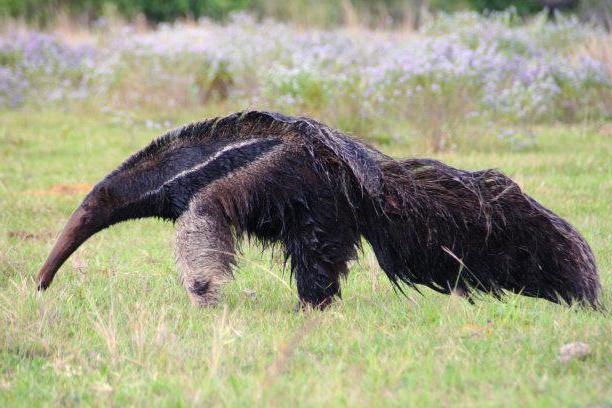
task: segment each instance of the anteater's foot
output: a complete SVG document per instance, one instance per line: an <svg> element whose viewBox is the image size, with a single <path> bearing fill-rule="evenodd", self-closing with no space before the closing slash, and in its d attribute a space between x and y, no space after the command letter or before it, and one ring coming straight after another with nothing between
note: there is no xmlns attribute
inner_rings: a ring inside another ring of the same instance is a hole
<svg viewBox="0 0 612 408"><path fill-rule="evenodd" d="M328 297L317 303L318 302L312 302L304 300L299 301L294 308L294 313L298 313L302 311L319 310L323 310L330 306L333 302L333 297Z"/></svg>
<svg viewBox="0 0 612 408"><path fill-rule="evenodd" d="M209 282L196 282L188 286L187 290L191 303L197 306L204 307L211 307L216 305L219 301L220 294L219 291L219 285L214 285Z"/></svg>

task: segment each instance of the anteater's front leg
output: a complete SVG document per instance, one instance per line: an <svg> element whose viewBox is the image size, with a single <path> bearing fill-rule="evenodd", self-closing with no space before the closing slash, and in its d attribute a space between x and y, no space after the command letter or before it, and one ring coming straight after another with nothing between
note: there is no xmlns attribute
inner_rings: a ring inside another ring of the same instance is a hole
<svg viewBox="0 0 612 408"><path fill-rule="evenodd" d="M232 278L231 267L234 261L234 242L230 227L222 213L208 209L204 210L197 205L193 205L177 220L176 257L181 280L187 291L191 300L195 305L204 306L214 305L218 302L221 284Z"/></svg>

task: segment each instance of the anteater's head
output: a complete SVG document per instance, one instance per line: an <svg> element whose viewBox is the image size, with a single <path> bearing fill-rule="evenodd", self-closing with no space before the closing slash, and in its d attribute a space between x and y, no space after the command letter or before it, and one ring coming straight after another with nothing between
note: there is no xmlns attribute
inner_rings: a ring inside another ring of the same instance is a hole
<svg viewBox="0 0 612 408"><path fill-rule="evenodd" d="M94 234L112 225L125 220L155 216L170 219L176 218L165 213L161 205L164 195L163 189L154 186L163 184L163 180L157 180L145 171L135 169L124 165L124 168L112 173L94 187L71 216L58 238L50 254L40 271L38 279L38 288L42 290L49 286L55 274L60 267L77 248Z"/></svg>
<svg viewBox="0 0 612 408"><path fill-rule="evenodd" d="M38 280L38 288L42 290L46 289L52 281L56 272L66 260L80 245L97 232L110 225L110 221L111 207L105 204L108 196L106 189L97 186L86 198L71 216L57 240L51 252L39 273Z"/></svg>

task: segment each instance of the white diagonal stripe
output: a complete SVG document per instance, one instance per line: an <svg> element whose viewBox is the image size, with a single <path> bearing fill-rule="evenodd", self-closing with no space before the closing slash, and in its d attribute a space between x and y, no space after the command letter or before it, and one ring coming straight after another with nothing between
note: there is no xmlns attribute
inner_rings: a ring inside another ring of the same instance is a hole
<svg viewBox="0 0 612 408"><path fill-rule="evenodd" d="M141 195L137 200L139 200L148 195L155 194L159 192L167 185L179 179L197 171L205 167L218 158L223 154L231 150L233 150L248 146L264 141L273 140L270 138L265 139L252 139L229 145L225 146L210 157L205 161L194 166L177 174L168 180L164 182L161 186L155 189L146 192Z"/></svg>

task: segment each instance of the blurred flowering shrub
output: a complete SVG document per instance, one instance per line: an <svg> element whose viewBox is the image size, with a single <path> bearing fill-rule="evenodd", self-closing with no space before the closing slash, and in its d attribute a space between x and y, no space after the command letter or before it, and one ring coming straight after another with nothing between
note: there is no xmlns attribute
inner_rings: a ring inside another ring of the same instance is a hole
<svg viewBox="0 0 612 408"><path fill-rule="evenodd" d="M428 22L417 32L378 32L362 30L306 30L268 21L258 23L248 16L238 14L224 26L204 20L197 24L162 25L157 30L141 32L127 26L119 33L103 32L92 46L70 47L57 37L36 33L6 33L0 40L0 105L11 108L26 104L45 104L72 99L103 97L106 103L127 105L186 106L227 99L235 105L264 107L294 113L309 112L356 130L372 121L408 120L430 134L436 147L443 147L446 136L459 123L475 119L513 123L579 119L584 116L603 117L610 114L612 87L610 62L584 50L584 43L608 43L609 35L584 25L571 18L559 18L553 24L540 17L519 25L515 15L506 12L484 17L474 13L463 13L435 18Z"/></svg>
<svg viewBox="0 0 612 408"><path fill-rule="evenodd" d="M86 46L71 47L63 43L53 36L39 33L10 33L0 38L0 106L16 107L27 102L50 102L63 101L67 99L84 98L89 95L90 87L94 83L95 65L95 50Z"/></svg>

